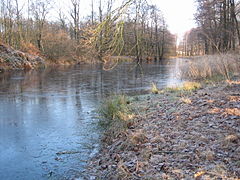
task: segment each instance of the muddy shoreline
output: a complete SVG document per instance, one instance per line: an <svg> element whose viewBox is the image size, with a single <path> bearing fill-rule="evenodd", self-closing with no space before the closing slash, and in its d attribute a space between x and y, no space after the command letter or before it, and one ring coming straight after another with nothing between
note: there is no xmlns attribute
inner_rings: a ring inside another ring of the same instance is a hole
<svg viewBox="0 0 240 180"><path fill-rule="evenodd" d="M106 133L102 139L102 148L99 154L90 161L88 171L90 179L220 179L236 179L240 178L240 95L240 81L229 82L231 81L205 85L204 87L192 92L171 92L167 91L160 94L150 94L132 98L131 105L134 109L136 115L134 119L134 125L114 136L110 136Z"/></svg>

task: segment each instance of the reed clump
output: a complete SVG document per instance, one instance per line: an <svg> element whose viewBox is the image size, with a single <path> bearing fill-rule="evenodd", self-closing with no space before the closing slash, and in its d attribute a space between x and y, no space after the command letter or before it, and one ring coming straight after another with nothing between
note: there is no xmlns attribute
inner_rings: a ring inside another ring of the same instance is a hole
<svg viewBox="0 0 240 180"><path fill-rule="evenodd" d="M240 69L240 55L236 54L218 54L216 55L209 55L198 57L193 58L192 60L188 61L188 63L183 65L180 69L181 75L183 78L187 78L193 80L210 80L208 79L217 80L229 80L234 77L234 76L239 75Z"/></svg>

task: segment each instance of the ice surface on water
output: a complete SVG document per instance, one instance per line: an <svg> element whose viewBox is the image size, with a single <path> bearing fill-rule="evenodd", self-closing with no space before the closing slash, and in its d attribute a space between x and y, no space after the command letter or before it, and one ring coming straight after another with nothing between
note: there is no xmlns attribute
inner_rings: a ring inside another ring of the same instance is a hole
<svg viewBox="0 0 240 180"><path fill-rule="evenodd" d="M98 65L90 66L79 66L61 69L48 69L39 71L17 72L0 74L0 173L1 179L41 179L52 178L52 179L77 177L81 175L87 160L97 152L99 140L99 136L101 132L97 126L97 118L96 109L102 98L110 94L119 93L135 94L149 90L152 82L157 83L158 87L164 87L173 83L182 83L174 74L177 70L177 66L176 61L168 61L168 63L160 64L145 64L140 68L136 68L131 64L123 64L112 71L104 72Z"/></svg>

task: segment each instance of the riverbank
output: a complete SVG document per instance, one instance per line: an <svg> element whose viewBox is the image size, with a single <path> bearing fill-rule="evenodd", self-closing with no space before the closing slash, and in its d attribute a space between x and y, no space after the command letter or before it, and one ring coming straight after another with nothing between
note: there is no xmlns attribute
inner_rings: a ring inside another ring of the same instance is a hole
<svg viewBox="0 0 240 180"><path fill-rule="evenodd" d="M69 58L63 59L59 59L55 61L51 60L47 60L43 58L40 56L34 55L20 51L16 50L11 47L8 46L0 43L0 72L11 70L26 70L37 69L43 67L67 66L69 66L79 64L96 64L101 62L97 60L88 61L73 59L67 59ZM115 56L117 57L112 57L112 60L107 63L103 63L103 68L106 70L114 68L119 62L128 62L133 61L133 57L119 57Z"/></svg>
<svg viewBox="0 0 240 180"><path fill-rule="evenodd" d="M101 61L99 59L92 57L83 57L79 58L69 57L59 58L54 60L50 60L46 58L42 55L36 50L32 52L29 53L17 50L11 47L0 42L0 72L11 70L26 70L37 69L43 67L67 66L69 66L79 64L95 64L102 63L103 69L107 71L107 70L111 70L113 69L118 65L125 62L133 62L137 59L133 56L115 56L107 57ZM150 63L149 62L153 61L153 59L149 61L148 57L146 57L144 62ZM168 59L172 59L177 57L171 57Z"/></svg>
<svg viewBox="0 0 240 180"><path fill-rule="evenodd" d="M45 65L45 60L39 56L28 54L30 53L25 53L21 51L16 50L12 48L1 43L0 44L0 72L2 71L11 70L15 70L22 69L26 70L35 69L39 67L44 67Z"/></svg>
<svg viewBox="0 0 240 180"><path fill-rule="evenodd" d="M37 55L32 54L20 51L13 48L4 44L0 43L0 72L12 70L28 70L42 68L50 66L52 67L59 66L68 66L83 63L82 61L74 59L67 59L69 58L63 59L59 59L55 61L45 59L43 56Z"/></svg>
<svg viewBox="0 0 240 180"><path fill-rule="evenodd" d="M102 139L102 148L99 154L90 163L89 173L92 179L220 179L238 179L240 176L240 108L240 81L226 81L218 83L205 85L198 89L192 91L171 89L161 91L160 94L151 94L139 96L131 98L129 102L135 115L132 121L132 125L116 134L110 136L107 132Z"/></svg>

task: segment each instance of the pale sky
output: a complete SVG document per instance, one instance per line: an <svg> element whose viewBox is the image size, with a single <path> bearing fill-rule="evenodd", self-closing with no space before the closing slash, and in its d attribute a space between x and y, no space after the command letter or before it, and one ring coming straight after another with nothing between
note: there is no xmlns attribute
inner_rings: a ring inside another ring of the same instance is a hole
<svg viewBox="0 0 240 180"><path fill-rule="evenodd" d="M174 34L178 34L180 37L185 32L196 26L195 23L194 18L194 14L196 10L195 3L194 5L194 0L151 0L153 4L156 4L160 9L163 13L167 23L170 31Z"/></svg>
<svg viewBox="0 0 240 180"><path fill-rule="evenodd" d="M149 4L156 4L163 13L167 23L169 30L174 34L178 34L180 38L184 33L185 32L196 26L194 21L194 17L193 16L196 10L195 3L194 5L194 0L148 0ZM51 13L51 15L53 19L57 18L57 9L62 8L65 13L69 14L70 0L54 0L54 7L55 12ZM80 5L82 14L82 17L86 17L86 15L90 15L91 9L91 0L80 0ZM96 4L95 5L95 11L98 11L98 0L94 0ZM25 6L27 4L27 0L19 0L25 2ZM122 0L113 0L113 2L117 2ZM53 17L56 16L55 18Z"/></svg>
<svg viewBox="0 0 240 180"><path fill-rule="evenodd" d="M174 34L178 34L180 38L184 33L185 32L196 26L195 23L194 18L194 14L196 10L194 0L148 0L149 4L156 4L163 13L167 23L169 30ZM90 10L90 6L91 0L81 0L81 7L84 7L83 11L88 11L89 14ZM70 0L68 0L61 0L64 5L68 1ZM98 2L95 6L95 11L97 10ZM95 0L96 3L99 0ZM115 2L117 1L119 0L115 0Z"/></svg>

